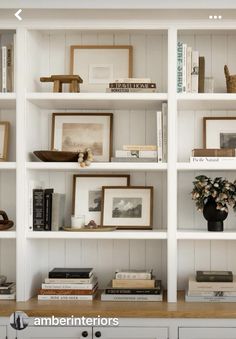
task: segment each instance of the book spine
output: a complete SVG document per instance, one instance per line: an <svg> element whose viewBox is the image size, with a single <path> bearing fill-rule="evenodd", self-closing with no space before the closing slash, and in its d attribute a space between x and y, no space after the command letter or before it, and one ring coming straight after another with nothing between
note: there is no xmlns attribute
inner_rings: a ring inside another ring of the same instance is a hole
<svg viewBox="0 0 236 339"><path fill-rule="evenodd" d="M112 157L111 160L111 162L132 162L143 163L148 162L146 163L151 162L157 162L157 157L153 158L145 158L147 157L143 158L129 157Z"/></svg>
<svg viewBox="0 0 236 339"><path fill-rule="evenodd" d="M192 65L192 49L191 47L187 47L186 68L186 91L187 93L191 93L191 89L192 83L191 79Z"/></svg>
<svg viewBox="0 0 236 339"><path fill-rule="evenodd" d="M236 297L232 296L227 297L225 296L212 296L214 297L206 296L192 296L186 295L185 297L185 301L190 302L236 302Z"/></svg>
<svg viewBox="0 0 236 339"><path fill-rule="evenodd" d="M199 57L199 77L198 92L200 93L204 93L204 89L205 75L205 58L203 57Z"/></svg>
<svg viewBox="0 0 236 339"><path fill-rule="evenodd" d="M119 280L113 279L112 282L112 287L115 288L119 288L117 289L124 288L138 288L136 289L154 288L155 286L155 282L152 280Z"/></svg>
<svg viewBox="0 0 236 339"><path fill-rule="evenodd" d="M94 288L95 284L96 283L92 284L56 284L52 283L48 284L46 283L42 283L42 289L53 290L59 289L62 290L73 290L77 289L82 290L92 290Z"/></svg>
<svg viewBox="0 0 236 339"><path fill-rule="evenodd" d="M216 297L223 296L228 297L233 296L231 297L236 297L236 291L232 292L228 291L208 291L204 292L198 291L196 292L192 291L188 291L187 294L188 296L197 297L203 297L201 296L208 297Z"/></svg>
<svg viewBox="0 0 236 339"><path fill-rule="evenodd" d="M135 279L144 280L150 280L152 278L152 274L150 273L137 273L121 272L117 272L115 275L115 279L119 280L120 279L132 279L137 280Z"/></svg>
<svg viewBox="0 0 236 339"><path fill-rule="evenodd" d="M156 88L108 88L107 87L106 92L112 92L110 93L116 92L118 92L123 93L121 92L128 93L143 93L141 92L146 93L154 93L156 92Z"/></svg>
<svg viewBox="0 0 236 339"><path fill-rule="evenodd" d="M121 79L117 79L113 82L116 83L151 83L151 79L149 78L119 78Z"/></svg>
<svg viewBox="0 0 236 339"><path fill-rule="evenodd" d="M85 278L85 279L90 277L90 273L84 272L49 272L49 278L56 279L81 279Z"/></svg>
<svg viewBox="0 0 236 339"><path fill-rule="evenodd" d="M108 294L119 294L123 295L130 294L135 294L140 295L138 294L151 295L159 295L161 292L161 290L155 289L139 289L141 290L135 289L117 289L107 288L106 290L105 288L105 293Z"/></svg>
<svg viewBox="0 0 236 339"><path fill-rule="evenodd" d="M33 189L33 230L36 231L44 231L44 190L42 189Z"/></svg>
<svg viewBox="0 0 236 339"><path fill-rule="evenodd" d="M51 231L52 217L52 199L53 189L45 189L44 194L45 194L44 198L45 206L45 221L44 223L45 231Z"/></svg>
<svg viewBox="0 0 236 339"><path fill-rule="evenodd" d="M55 193L53 193L52 196L52 213L51 230L54 231L59 231L64 225L65 206L65 194Z"/></svg>
<svg viewBox="0 0 236 339"><path fill-rule="evenodd" d="M163 142L162 125L162 113L161 111L157 111L156 116L157 116L156 121L157 119L157 140L158 158L158 162L162 163L163 159Z"/></svg>
<svg viewBox="0 0 236 339"><path fill-rule="evenodd" d="M236 150L234 149L230 149L231 148L227 149L193 149L192 152L192 156L195 157L235 157L236 155Z"/></svg>
<svg viewBox="0 0 236 339"><path fill-rule="evenodd" d="M183 43L179 42L177 44L177 93L181 93L182 92L183 78Z"/></svg>
<svg viewBox="0 0 236 339"><path fill-rule="evenodd" d="M7 92L7 48L6 46L2 46L2 92L5 93Z"/></svg>
<svg viewBox="0 0 236 339"><path fill-rule="evenodd" d="M152 88L156 88L156 83L109 83L109 88L119 89L120 88L125 88L130 89L128 88L134 89L132 88L143 89Z"/></svg>
<svg viewBox="0 0 236 339"><path fill-rule="evenodd" d="M192 84L192 93L198 93L198 89L199 71L199 52L197 51L192 51L192 70L191 74Z"/></svg>
<svg viewBox="0 0 236 339"><path fill-rule="evenodd" d="M11 293L13 294L1 294L0 296L0 300L14 300L16 297L16 293Z"/></svg>
<svg viewBox="0 0 236 339"><path fill-rule="evenodd" d="M13 49L12 45L8 46L7 47L7 92L13 92Z"/></svg>
<svg viewBox="0 0 236 339"><path fill-rule="evenodd" d="M91 295L96 291L94 290L87 290L69 289L62 289L64 290L58 289L39 289L38 293L41 295Z"/></svg>
<svg viewBox="0 0 236 339"><path fill-rule="evenodd" d="M162 294L156 295L123 295L115 294L117 295L111 294L107 294L103 293L101 296L101 300L104 301L162 301L163 299Z"/></svg>
<svg viewBox="0 0 236 339"><path fill-rule="evenodd" d="M45 278L45 283L48 284L58 284L56 283L63 284L87 284L91 283L92 278L91 280L90 278L88 279L59 279L49 278Z"/></svg>
<svg viewBox="0 0 236 339"><path fill-rule="evenodd" d="M123 150L128 151L155 151L157 150L157 146L155 145L123 145Z"/></svg>
<svg viewBox="0 0 236 339"><path fill-rule="evenodd" d="M78 300L83 301L81 300L88 301L93 300L94 296L95 295L38 295L38 300Z"/></svg>
<svg viewBox="0 0 236 339"><path fill-rule="evenodd" d="M186 93L187 85L187 45L185 44L183 44L183 63L182 80L183 81L182 88L182 92L185 93Z"/></svg>
<svg viewBox="0 0 236 339"><path fill-rule="evenodd" d="M193 163L212 163L229 162L236 162L236 161L235 157L190 157L190 162Z"/></svg>
<svg viewBox="0 0 236 339"><path fill-rule="evenodd" d="M167 152L168 148L168 118L167 120L168 112L168 108L167 103L163 103L162 106L162 116L163 134L163 161L166 162L167 162L168 154Z"/></svg>
<svg viewBox="0 0 236 339"><path fill-rule="evenodd" d="M115 154L117 158L121 157L128 158L130 157L133 158L157 158L157 151L130 151L116 150Z"/></svg>
<svg viewBox="0 0 236 339"><path fill-rule="evenodd" d="M190 282L189 280L189 288L188 288L190 292L195 292L199 291L203 292L210 291L227 291L236 292L236 283L234 282L230 283L232 282L211 282Z"/></svg>
<svg viewBox="0 0 236 339"><path fill-rule="evenodd" d="M198 283L199 282L231 282L233 281L233 277L229 275L224 275L226 276L221 275L217 276L217 275L214 276L198 275L196 279Z"/></svg>

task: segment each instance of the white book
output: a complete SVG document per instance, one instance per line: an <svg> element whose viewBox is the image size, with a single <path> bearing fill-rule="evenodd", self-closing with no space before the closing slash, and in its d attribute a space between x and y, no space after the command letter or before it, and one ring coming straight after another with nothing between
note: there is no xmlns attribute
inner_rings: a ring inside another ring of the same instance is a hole
<svg viewBox="0 0 236 339"><path fill-rule="evenodd" d="M2 72L2 92L5 93L7 92L7 48L6 46L2 46L1 50L2 62L1 66Z"/></svg>
<svg viewBox="0 0 236 339"><path fill-rule="evenodd" d="M86 301L90 301L94 299L95 294L91 295L38 295L38 300L71 300Z"/></svg>
<svg viewBox="0 0 236 339"><path fill-rule="evenodd" d="M187 44L183 44L183 62L182 77L183 81L182 88L182 92L185 93L186 93L187 79Z"/></svg>
<svg viewBox="0 0 236 339"><path fill-rule="evenodd" d="M149 78L120 78L115 80L114 81L114 82L121 83L151 83L151 79Z"/></svg>
<svg viewBox="0 0 236 339"><path fill-rule="evenodd" d="M47 284L52 284L50 283L57 284L90 284L94 281L94 277L93 274L90 278L80 279L74 278L69 279L57 278L45 278L44 282Z"/></svg>
<svg viewBox="0 0 236 339"><path fill-rule="evenodd" d="M233 163L235 162L236 164L236 157L190 157L190 162L193 163L221 163L228 162Z"/></svg>
<svg viewBox="0 0 236 339"><path fill-rule="evenodd" d="M185 301L188 302L236 302L236 296L215 296L211 297L209 296L190 296L186 293L185 297Z"/></svg>
<svg viewBox="0 0 236 339"><path fill-rule="evenodd" d="M157 158L157 151L132 151L116 150L115 155L118 158L127 158L131 157L132 158Z"/></svg>
<svg viewBox="0 0 236 339"><path fill-rule="evenodd" d="M104 301L134 301L132 302L147 301L154 302L161 301L163 300L163 296L162 293L158 295L157 294L153 295L139 294L140 295L130 294L125 295L123 294L106 294L104 291L101 295L101 300Z"/></svg>
<svg viewBox="0 0 236 339"><path fill-rule="evenodd" d="M204 291L205 292L197 291L187 291L187 295L190 296L196 297L200 297L204 296L209 297L226 296L227 297L232 296L236 297L236 291Z"/></svg>
<svg viewBox="0 0 236 339"><path fill-rule="evenodd" d="M158 158L158 162L162 162L163 160L163 141L162 124L162 113L161 111L157 111L156 115L157 127L157 142Z"/></svg>
<svg viewBox="0 0 236 339"><path fill-rule="evenodd" d="M152 279L152 270L143 270L145 271L139 270L117 270L115 273L115 279L134 279L148 280Z"/></svg>
<svg viewBox="0 0 236 339"><path fill-rule="evenodd" d="M192 93L198 93L198 89L199 73L199 52L194 50L192 52L192 69L191 76L192 80L191 83L191 87Z"/></svg>
<svg viewBox="0 0 236 339"><path fill-rule="evenodd" d="M42 283L42 289L63 289L61 290L67 289L71 289L88 290L92 290L98 282L97 278L95 278L92 283L85 284L73 283L63 283L65 284L59 283Z"/></svg>
<svg viewBox="0 0 236 339"><path fill-rule="evenodd" d="M0 300L15 300L16 296L16 293L15 292L11 294L0 294Z"/></svg>
<svg viewBox="0 0 236 339"><path fill-rule="evenodd" d="M52 196L52 214L51 231L59 231L61 227L63 227L65 222L64 218L65 214L65 194L55 193L53 193Z"/></svg>
<svg viewBox="0 0 236 339"><path fill-rule="evenodd" d="M192 47L187 47L186 60L186 91L187 93L191 93L192 79L191 81L192 65Z"/></svg>
<svg viewBox="0 0 236 339"><path fill-rule="evenodd" d="M162 132L163 138L163 162L167 162L168 156L168 107L167 103L163 103L162 106L162 124L163 134Z"/></svg>

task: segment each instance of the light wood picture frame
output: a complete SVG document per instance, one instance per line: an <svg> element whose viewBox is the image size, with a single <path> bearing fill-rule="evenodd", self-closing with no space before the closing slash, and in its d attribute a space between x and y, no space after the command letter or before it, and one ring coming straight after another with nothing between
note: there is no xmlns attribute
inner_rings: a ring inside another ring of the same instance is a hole
<svg viewBox="0 0 236 339"><path fill-rule="evenodd" d="M80 87L82 92L105 92L109 82L114 82L115 79L122 78L130 78L133 74L133 47L130 45L72 45L70 48L70 74L78 75L84 80Z"/></svg>
<svg viewBox="0 0 236 339"><path fill-rule="evenodd" d="M52 134L51 149L53 150L78 152L79 150L83 151L87 148L92 149L93 157L95 162L108 162L111 160L112 152L113 128L113 113L53 113L52 118Z"/></svg>
<svg viewBox="0 0 236 339"><path fill-rule="evenodd" d="M203 142L204 148L214 148L218 149L223 148L236 148L236 117L203 117Z"/></svg>
<svg viewBox="0 0 236 339"><path fill-rule="evenodd" d="M153 225L153 186L131 186L127 187L107 186L102 186L102 218L101 225L104 227L110 227L115 226L119 229L133 229L137 230L152 229Z"/></svg>
<svg viewBox="0 0 236 339"><path fill-rule="evenodd" d="M8 153L9 139L10 127L10 123L5 121L0 121L0 161L7 161L8 159Z"/></svg>

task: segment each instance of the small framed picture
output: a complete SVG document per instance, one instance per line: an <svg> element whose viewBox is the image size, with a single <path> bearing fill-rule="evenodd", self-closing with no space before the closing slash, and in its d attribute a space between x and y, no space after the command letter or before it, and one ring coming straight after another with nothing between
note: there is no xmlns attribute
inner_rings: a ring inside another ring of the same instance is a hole
<svg viewBox="0 0 236 339"><path fill-rule="evenodd" d="M80 87L82 92L105 92L108 84L116 79L123 78L128 78L132 77L133 49L131 45L76 45L71 47L70 70L71 74L77 74L84 80Z"/></svg>
<svg viewBox="0 0 236 339"><path fill-rule="evenodd" d="M0 122L0 161L7 161L8 157L8 151L9 135L10 123L8 122Z"/></svg>
<svg viewBox="0 0 236 339"><path fill-rule="evenodd" d="M204 120L203 133L204 141L203 139L204 148L236 148L236 117L205 117Z"/></svg>
<svg viewBox="0 0 236 339"><path fill-rule="evenodd" d="M103 187L102 212L102 226L117 226L118 229L152 229L153 213L153 187L144 187L140 186L130 187L108 187Z"/></svg>
<svg viewBox="0 0 236 339"><path fill-rule="evenodd" d="M112 175L106 174L96 175L88 175L73 175L73 214L76 216L81 215L85 215L85 224L88 224L91 220L95 221L97 225L101 225L101 217L102 195L102 186L106 185L117 186L128 186L130 183L130 175Z"/></svg>
<svg viewBox="0 0 236 339"><path fill-rule="evenodd" d="M94 157L94 161L101 162L106 162L110 161L112 152L112 138L113 114L111 113L53 113L52 120L52 149L55 150L73 152L83 151L87 148L91 149Z"/></svg>

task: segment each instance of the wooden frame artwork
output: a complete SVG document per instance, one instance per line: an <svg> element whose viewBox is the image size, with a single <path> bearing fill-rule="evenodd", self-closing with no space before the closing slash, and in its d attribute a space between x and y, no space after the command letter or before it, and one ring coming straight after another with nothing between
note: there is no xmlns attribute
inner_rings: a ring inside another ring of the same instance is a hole
<svg viewBox="0 0 236 339"><path fill-rule="evenodd" d="M91 220L95 221L97 225L101 225L101 217L102 195L102 186L111 184L111 186L115 185L122 186L129 186L130 182L130 175L116 174L86 174L82 175L73 175L73 193L72 202L73 200L72 213L77 216L80 215L85 215L85 224L88 224Z"/></svg>
<svg viewBox="0 0 236 339"><path fill-rule="evenodd" d="M108 227L115 226L119 229L135 229L139 230L146 229L152 229L153 223L153 186L133 186L127 187L107 186L103 186L102 191L102 220L101 224Z"/></svg>
<svg viewBox="0 0 236 339"><path fill-rule="evenodd" d="M0 161L7 161L8 157L8 151L9 137L10 123L8 122L3 121L1 122L0 123Z"/></svg>
<svg viewBox="0 0 236 339"><path fill-rule="evenodd" d="M236 117L204 117L203 120L203 142L204 148L236 148Z"/></svg>
<svg viewBox="0 0 236 339"><path fill-rule="evenodd" d="M132 77L133 71L133 47L129 45L74 45L70 47L70 74L79 75L83 80L83 84L81 84L81 92L105 92L109 82L114 82L115 79L122 78L128 78Z"/></svg>
<svg viewBox="0 0 236 339"><path fill-rule="evenodd" d="M87 148L91 149L94 157L94 161L109 162L111 158L112 154L113 124L113 113L53 113L52 118L52 135L51 150L55 149L61 151L72 151L76 152L80 150L83 151Z"/></svg>

